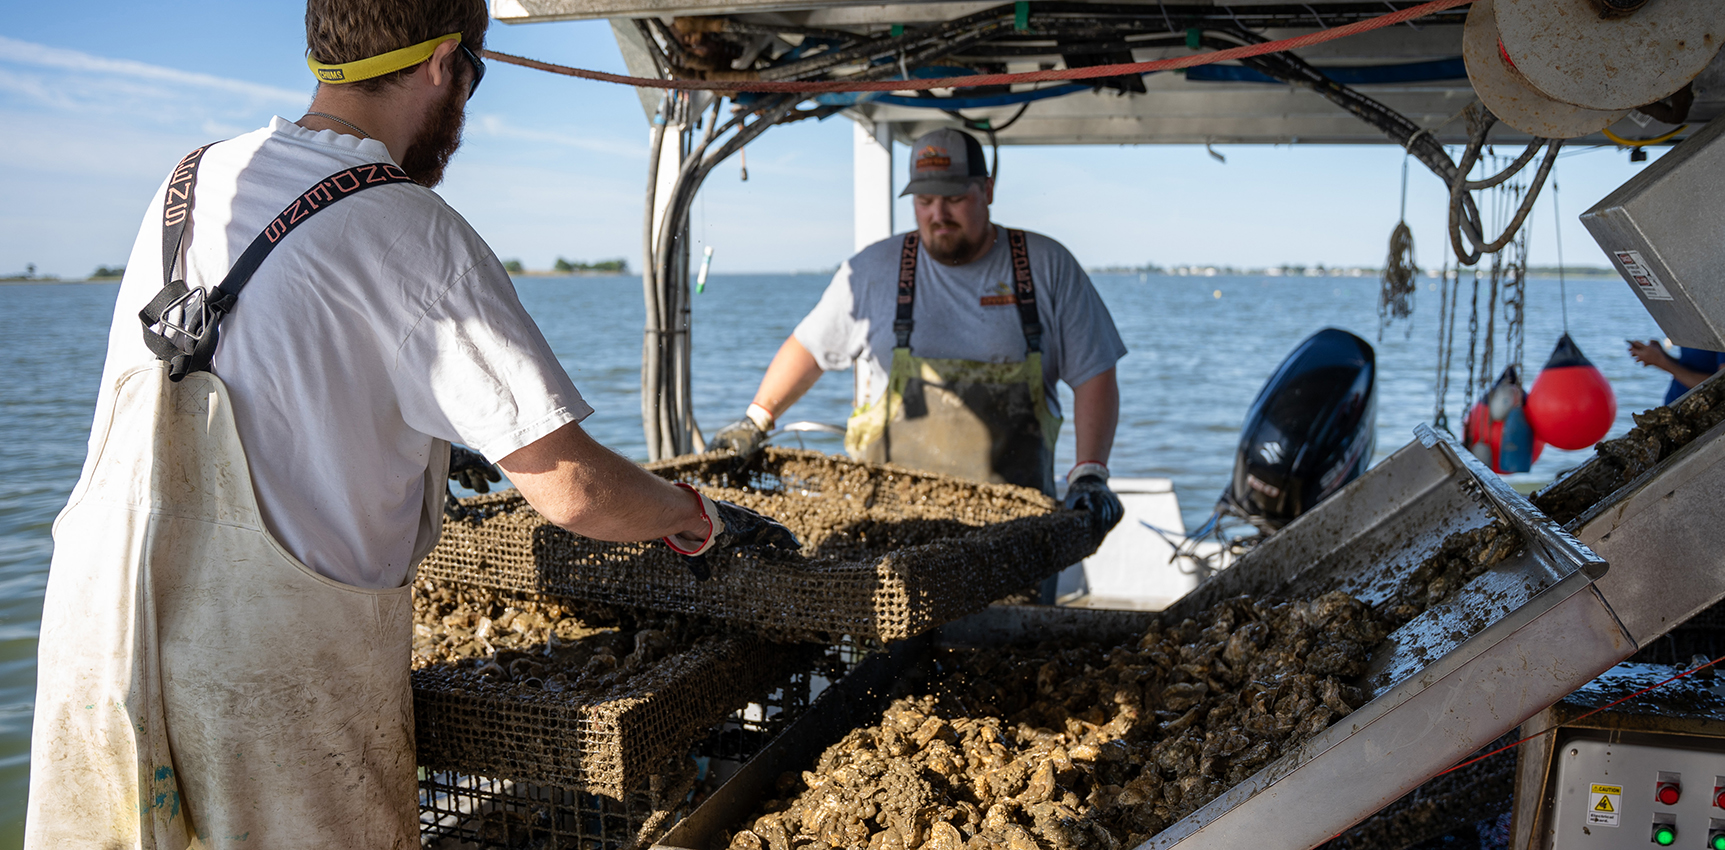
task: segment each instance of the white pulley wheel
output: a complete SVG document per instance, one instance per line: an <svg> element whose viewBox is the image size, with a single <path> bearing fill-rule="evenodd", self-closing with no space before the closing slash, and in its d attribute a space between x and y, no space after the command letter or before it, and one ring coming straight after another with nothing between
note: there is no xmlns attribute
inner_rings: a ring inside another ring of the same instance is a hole
<svg viewBox="0 0 1725 850"><path fill-rule="evenodd" d="M1493 0L1478 0L1472 6L1464 28L1463 55L1470 82L1482 103L1505 124L1536 137L1551 138L1575 138L1599 131L1622 118L1628 110L1612 111L1588 110L1552 99L1534 88L1502 59Z"/></svg>
<svg viewBox="0 0 1725 850"><path fill-rule="evenodd" d="M1720 0L1651 0L1639 10L1623 18L1602 19L1594 0L1496 0L1496 18L1503 51L1529 84L1553 99L1592 110L1625 110L1648 104L1671 95L1697 76L1725 44L1725 3Z"/></svg>

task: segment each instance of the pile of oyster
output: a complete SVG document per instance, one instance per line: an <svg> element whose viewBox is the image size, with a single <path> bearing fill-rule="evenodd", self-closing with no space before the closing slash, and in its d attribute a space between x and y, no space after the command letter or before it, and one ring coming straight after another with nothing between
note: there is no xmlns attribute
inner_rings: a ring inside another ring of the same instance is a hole
<svg viewBox="0 0 1725 850"><path fill-rule="evenodd" d="M438 665L462 674L481 677L510 690L540 690L574 694L610 692L669 655L718 633L709 621L677 615L625 616L607 625L592 625L553 601L512 596L487 589L439 584L425 579L414 586L414 669Z"/></svg>
<svg viewBox="0 0 1725 850"><path fill-rule="evenodd" d="M731 837L731 850L799 850L829 847L867 847L871 850L970 850L1133 846L1180 819L1359 706L1366 697L1347 682L1364 671L1371 648L1388 634L1384 618L1350 595L1334 592L1303 603L1237 598L1213 607L1202 619L1152 629L1136 643L1112 648L1051 644L1036 647L945 651L905 680L878 725L855 730L824 752L814 770L779 778L779 796Z"/></svg>

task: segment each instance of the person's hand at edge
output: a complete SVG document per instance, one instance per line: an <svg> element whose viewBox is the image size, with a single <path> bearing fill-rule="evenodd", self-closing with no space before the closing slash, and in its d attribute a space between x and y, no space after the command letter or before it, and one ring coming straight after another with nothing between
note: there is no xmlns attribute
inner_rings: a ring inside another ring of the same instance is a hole
<svg viewBox="0 0 1725 850"><path fill-rule="evenodd" d="M1109 473L1105 465L1091 461L1078 463L1068 474L1068 488L1063 504L1066 509L1089 511L1099 536L1105 535L1120 522L1124 514L1123 505L1107 484Z"/></svg>
<svg viewBox="0 0 1725 850"><path fill-rule="evenodd" d="M743 418L725 426L718 431L709 445L711 449L730 451L742 459L747 460L759 453L766 443L775 417L761 405L752 403Z"/></svg>
<svg viewBox="0 0 1725 850"><path fill-rule="evenodd" d="M497 466L489 462L483 455L461 446L451 445L448 479L469 490L479 493L489 493L491 483L501 483L502 475Z"/></svg>
<svg viewBox="0 0 1725 850"><path fill-rule="evenodd" d="M1650 366L1670 373L1675 362L1665 350L1658 340L1651 339L1644 343L1633 340L1628 341L1630 357L1644 367Z"/></svg>

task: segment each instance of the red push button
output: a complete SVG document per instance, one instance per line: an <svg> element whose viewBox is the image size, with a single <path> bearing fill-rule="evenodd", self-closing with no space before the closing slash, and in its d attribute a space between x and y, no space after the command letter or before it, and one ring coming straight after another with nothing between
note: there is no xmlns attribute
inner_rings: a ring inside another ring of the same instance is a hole
<svg viewBox="0 0 1725 850"><path fill-rule="evenodd" d="M1659 782L1656 789L1656 800L1663 805L1673 805L1677 803L1682 795L1679 784L1675 782Z"/></svg>
<svg viewBox="0 0 1725 850"><path fill-rule="evenodd" d="M1725 808L1725 787L1717 787L1713 790L1715 795L1713 805L1720 808Z"/></svg>

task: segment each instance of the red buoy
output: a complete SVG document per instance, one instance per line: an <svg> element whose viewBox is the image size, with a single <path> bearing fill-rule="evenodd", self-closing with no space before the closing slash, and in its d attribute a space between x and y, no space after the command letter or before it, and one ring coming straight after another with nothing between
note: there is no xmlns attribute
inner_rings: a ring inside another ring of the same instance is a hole
<svg viewBox="0 0 1725 850"><path fill-rule="evenodd" d="M1465 446L1486 465L1499 474L1526 472L1541 454L1545 444L1531 432L1522 411L1526 395L1521 387L1516 367L1510 365L1493 386L1468 412L1463 422L1463 441Z"/></svg>
<svg viewBox="0 0 1725 850"><path fill-rule="evenodd" d="M1615 420L1616 408L1615 395L1607 379L1582 353L1566 333L1560 339L1553 353L1527 394L1526 417L1536 437L1560 449L1575 450L1592 446L1607 434Z"/></svg>

